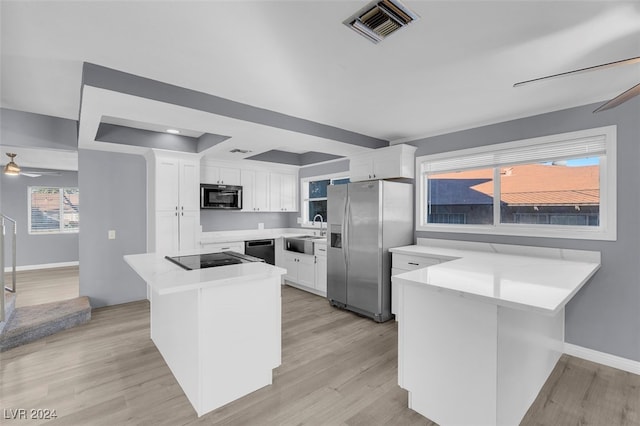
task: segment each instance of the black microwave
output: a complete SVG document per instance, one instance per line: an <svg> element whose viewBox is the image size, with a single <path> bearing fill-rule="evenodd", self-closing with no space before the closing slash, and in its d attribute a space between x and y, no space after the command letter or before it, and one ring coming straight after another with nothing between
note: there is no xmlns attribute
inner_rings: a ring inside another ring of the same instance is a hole
<svg viewBox="0 0 640 426"><path fill-rule="evenodd" d="M242 186L205 184L201 184L200 187L201 209L233 209L237 210L242 209Z"/></svg>

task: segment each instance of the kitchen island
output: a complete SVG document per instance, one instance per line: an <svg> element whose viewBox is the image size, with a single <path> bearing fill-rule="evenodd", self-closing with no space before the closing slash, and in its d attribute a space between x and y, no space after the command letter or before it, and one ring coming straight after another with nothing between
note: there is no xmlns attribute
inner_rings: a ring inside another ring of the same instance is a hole
<svg viewBox="0 0 640 426"><path fill-rule="evenodd" d="M164 258L164 254L148 253L124 256L125 261L146 281L150 290L151 338L199 416L207 413L247 394L272 383L272 370L281 364L281 277L286 270L261 262L243 263L203 269L186 270ZM171 254L184 255L207 253L206 249Z"/></svg>
<svg viewBox="0 0 640 426"><path fill-rule="evenodd" d="M398 324L398 380L400 387L409 391L409 407L440 425L514 425L520 422L551 372L563 351L564 337L564 306L600 267L600 253L594 252L486 244L456 249L450 242L440 243L436 240L424 240L421 245L401 247L390 249L394 256L424 256L440 261L431 266L392 276Z"/></svg>

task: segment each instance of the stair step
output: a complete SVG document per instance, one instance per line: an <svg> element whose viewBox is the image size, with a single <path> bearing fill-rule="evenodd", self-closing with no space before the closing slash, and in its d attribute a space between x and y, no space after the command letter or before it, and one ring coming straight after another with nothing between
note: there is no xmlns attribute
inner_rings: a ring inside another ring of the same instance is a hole
<svg viewBox="0 0 640 426"><path fill-rule="evenodd" d="M4 290L5 304L5 320L0 322L0 334L1 334L6 325L14 314L16 297L16 294Z"/></svg>
<svg viewBox="0 0 640 426"><path fill-rule="evenodd" d="M0 334L0 352L31 342L69 328L89 322L91 315L91 308L88 297L84 296L73 299L37 305L15 308L13 314Z"/></svg>

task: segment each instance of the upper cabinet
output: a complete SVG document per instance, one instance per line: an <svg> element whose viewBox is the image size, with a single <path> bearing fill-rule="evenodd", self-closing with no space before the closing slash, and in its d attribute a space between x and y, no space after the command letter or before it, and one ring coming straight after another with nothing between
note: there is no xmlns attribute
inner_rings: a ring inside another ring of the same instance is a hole
<svg viewBox="0 0 640 426"><path fill-rule="evenodd" d="M265 171L259 171L248 169L241 169L241 184L243 188L243 211L248 212L265 212L270 210L269 199L269 173Z"/></svg>
<svg viewBox="0 0 640 426"><path fill-rule="evenodd" d="M201 169L200 183L209 184L239 185L241 185L241 169L239 168L221 166L213 164L203 163Z"/></svg>
<svg viewBox="0 0 640 426"><path fill-rule="evenodd" d="M389 147L381 148L375 150L367 153L354 156L350 158L350 178L351 182L371 180L399 178L414 178L415 164L415 155L416 147L402 144L398 144Z"/></svg>
<svg viewBox="0 0 640 426"><path fill-rule="evenodd" d="M271 211L294 212L298 210L297 205L297 174L271 172L269 177L270 183L270 198L269 203Z"/></svg>
<svg viewBox="0 0 640 426"><path fill-rule="evenodd" d="M147 155L148 191L147 249L151 252L170 253L182 250L195 248L200 225L199 206L200 160L195 156L191 156L186 154L179 156L152 151Z"/></svg>

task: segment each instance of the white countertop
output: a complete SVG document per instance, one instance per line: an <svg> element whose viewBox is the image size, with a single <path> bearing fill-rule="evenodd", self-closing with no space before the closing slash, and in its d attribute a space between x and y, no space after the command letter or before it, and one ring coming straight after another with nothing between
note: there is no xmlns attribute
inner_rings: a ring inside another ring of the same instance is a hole
<svg viewBox="0 0 640 426"><path fill-rule="evenodd" d="M392 277L393 284L403 284L427 286L437 291L445 291L511 308L534 311L554 315L560 311L566 304L600 267L600 263L590 260L586 262L556 258L509 254L418 245L389 249L393 253L415 255L443 259L443 263L404 273Z"/></svg>
<svg viewBox="0 0 640 426"><path fill-rule="evenodd" d="M150 253L125 255L124 259L152 288L160 294L166 294L228 284L236 282L282 275L286 273L285 269L261 262L255 262L194 270L186 270L164 258L165 254ZM207 249L197 249L186 252L168 254L171 256L207 253Z"/></svg>

